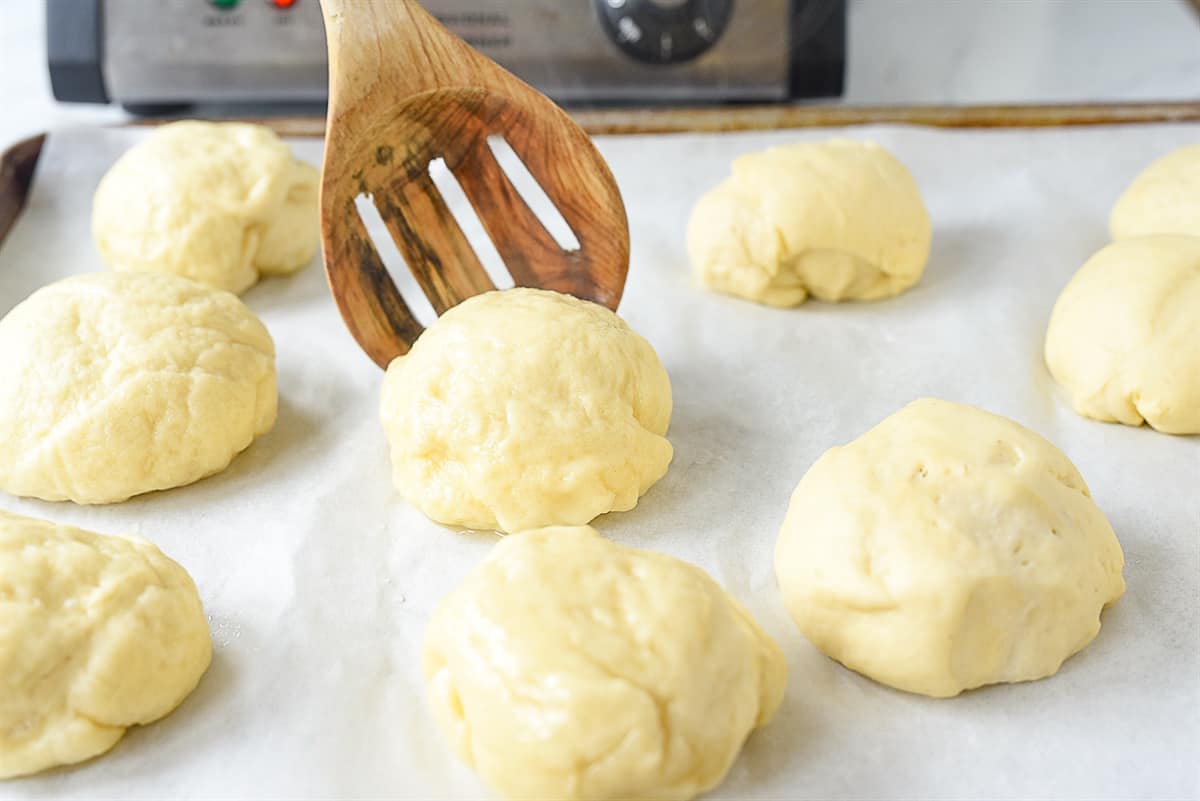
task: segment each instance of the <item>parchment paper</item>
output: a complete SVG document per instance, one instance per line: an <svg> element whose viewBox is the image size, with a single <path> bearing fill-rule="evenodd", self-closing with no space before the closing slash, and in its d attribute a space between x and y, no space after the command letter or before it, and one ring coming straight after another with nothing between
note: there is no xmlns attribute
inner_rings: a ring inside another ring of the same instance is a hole
<svg viewBox="0 0 1200 801"><path fill-rule="evenodd" d="M1185 798L1200 793L1200 440L1083 420L1068 408L1039 358L1048 315L1059 290L1089 255L1105 243L1107 210L1125 185L1151 158L1200 138L1200 126L1164 125L1047 131L945 132L895 128L604 139L599 143L620 182L631 218L633 257L622 314L655 345L673 380L672 469L632 512L601 517L596 526L619 542L668 552L703 566L747 606L787 653L790 671L788 695L772 725L752 737L715 798ZM194 694L170 718L130 732L110 754L86 764L0 785L0 798L488 798L486 787L452 755L426 710L417 655L423 628L434 603L486 554L496 535L459 533L436 526L397 499L376 409L381 375L345 333L316 262L294 278L268 280L243 296L269 327L278 345L280 412L277 425L221 474L191 486L94 509L0 497L0 507L105 532L133 531L151 539L192 572L210 617L216 646L213 665ZM773 579L771 549L794 484L825 448L848 441L912 399L925 394L966 402L1012 417L1048 437L1075 461L1124 544L1128 593L1104 618L1099 638L1051 679L933 700L880 687L819 655L788 621ZM686 263L683 230L694 199L726 174L732 157L767 145L839 134L876 139L894 151L913 171L935 222L929 269L917 288L890 301L775 310L698 290ZM142 131L73 130L53 133L42 158L29 207L0 252L0 313L54 278L102 268L89 234L90 198L103 171ZM320 143L295 141L301 157L319 164Z"/></svg>

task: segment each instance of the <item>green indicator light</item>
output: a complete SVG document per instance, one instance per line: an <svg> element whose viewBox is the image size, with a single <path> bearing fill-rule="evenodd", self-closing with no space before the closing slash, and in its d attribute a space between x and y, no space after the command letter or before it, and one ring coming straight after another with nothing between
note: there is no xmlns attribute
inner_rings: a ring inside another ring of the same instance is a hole
<svg viewBox="0 0 1200 801"><path fill-rule="evenodd" d="M231 9L238 5L241 0L210 0L211 4L218 9Z"/></svg>

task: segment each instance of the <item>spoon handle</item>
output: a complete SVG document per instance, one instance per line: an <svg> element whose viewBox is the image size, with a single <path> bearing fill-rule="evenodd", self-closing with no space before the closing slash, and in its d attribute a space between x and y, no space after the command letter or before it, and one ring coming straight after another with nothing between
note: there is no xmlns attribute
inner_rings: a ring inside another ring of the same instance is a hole
<svg viewBox="0 0 1200 801"><path fill-rule="evenodd" d="M350 108L369 95L373 104L388 98L397 102L416 94L439 89L483 84L478 56L414 0L320 0L328 43L330 86L330 107Z"/></svg>

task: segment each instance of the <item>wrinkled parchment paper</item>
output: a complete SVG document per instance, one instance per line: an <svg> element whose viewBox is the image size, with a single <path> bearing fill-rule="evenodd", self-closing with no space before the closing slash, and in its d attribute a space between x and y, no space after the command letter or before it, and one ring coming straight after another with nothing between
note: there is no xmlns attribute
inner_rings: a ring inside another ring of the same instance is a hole
<svg viewBox="0 0 1200 801"><path fill-rule="evenodd" d="M1039 358L1045 327L1056 294L1088 256L1106 242L1107 211L1126 183L1151 159L1200 137L1200 126L1159 125L1049 131L947 132L899 128L602 139L600 145L621 184L631 220L633 256L622 314L655 345L673 380L672 469L632 512L601 517L595 525L621 543L665 551L701 565L749 607L787 653L790 669L787 698L771 726L754 735L714 798L1180 798L1200 795L1200 440L1083 420L1070 411ZM194 575L212 624L215 660L196 691L170 718L132 731L108 755L81 766L0 784L0 798L488 798L488 790L450 754L425 707L418 657L420 637L432 607L488 551L496 535L459 533L433 525L395 496L376 408L381 375L344 330L316 262L296 277L268 280L244 295L278 342L279 423L221 474L187 487L94 509L0 497L0 507L105 532L135 532L153 540ZM1099 638L1050 680L978 690L952 700L933 700L880 687L819 655L789 623L773 580L772 546L792 488L823 450L852 439L905 403L925 394L966 402L1012 417L1048 437L1075 460L1126 549L1128 594L1105 614ZM684 227L698 194L726 175L731 157L775 143L835 135L876 138L913 171L935 222L928 272L916 288L890 301L775 310L698 290L685 262ZM0 313L54 278L102 268L88 232L91 196L102 173L143 131L74 130L50 136L27 210L0 251ZM319 141L295 141L301 157L319 165Z"/></svg>

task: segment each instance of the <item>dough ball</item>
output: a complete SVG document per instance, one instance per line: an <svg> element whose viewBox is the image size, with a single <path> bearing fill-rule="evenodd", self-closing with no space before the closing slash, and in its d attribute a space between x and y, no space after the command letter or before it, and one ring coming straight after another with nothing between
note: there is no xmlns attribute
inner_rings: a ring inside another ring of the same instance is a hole
<svg viewBox="0 0 1200 801"><path fill-rule="evenodd" d="M236 296L176 276L148 273L101 273L67 278L35 292L0 321L0 489L15 495L87 503L116 503L137 494L184 485L224 469L234 456L275 423L277 401L273 343L265 327Z"/></svg>
<svg viewBox="0 0 1200 801"><path fill-rule="evenodd" d="M1200 237L1200 144L1177 150L1155 161L1140 174L1119 198L1110 215L1110 231L1114 240L1153 234L1180 234Z"/></svg>
<svg viewBox="0 0 1200 801"><path fill-rule="evenodd" d="M384 381L380 414L391 449L394 483L405 500L439 523L510 532L558 524L583 525L604 512L628 510L667 470L673 451L665 436L672 408L670 380L651 346L608 308L555 292L521 288L475 296L448 311L423 333L409 353L391 362Z"/></svg>
<svg viewBox="0 0 1200 801"><path fill-rule="evenodd" d="M775 568L786 606L801 631L821 652L876 681L911 692L944 698L986 684L1032 680L1055 674L1063 661L1086 646L1100 630L1100 611L1123 594L1123 554L1115 535L1073 464L1049 442L1010 420L964 405L924 398L910 404L846 446L832 448L819 458L797 486L776 545Z"/></svg>
<svg viewBox="0 0 1200 801"><path fill-rule="evenodd" d="M0 779L87 760L109 750L132 725L148 723L170 714L195 687L211 658L210 632L195 585L185 570L151 543L136 537L112 537L0 511Z"/></svg>
<svg viewBox="0 0 1200 801"><path fill-rule="evenodd" d="M574 799L690 799L721 782L751 730L766 725L781 702L786 682L786 663L779 649L741 606L699 568L663 554L632 549L609 542L588 526L535 530L505 538L433 614L424 643L424 671L435 717L457 751L498 793L509 798Z"/></svg>
<svg viewBox="0 0 1200 801"><path fill-rule="evenodd" d="M1077 412L1087 417L1133 425L1147 424L1160 431L1176 434L1200 434L1200 237L1161 235L1122 240L1106 247L1086 262L1062 292L1051 315L1045 346L1045 360L1053 376L1067 391Z"/></svg>
<svg viewBox="0 0 1200 801"><path fill-rule="evenodd" d="M317 169L292 157L289 147L267 128L250 124L185 121L161 126L120 158L100 182L93 203L92 232L103 259L112 269L172 273L239 294L255 284L262 275L292 273L309 263L319 242Z"/></svg>
<svg viewBox="0 0 1200 801"><path fill-rule="evenodd" d="M801 304L810 294L823 301L875 300L899 294L916 283L925 269L931 245L931 224L917 186L907 169L885 149L874 143L837 139L816 143L797 143L743 156L733 162L731 176L702 197L693 210L687 236L690 259L702 283L709 288L773 306L786 307Z"/></svg>

